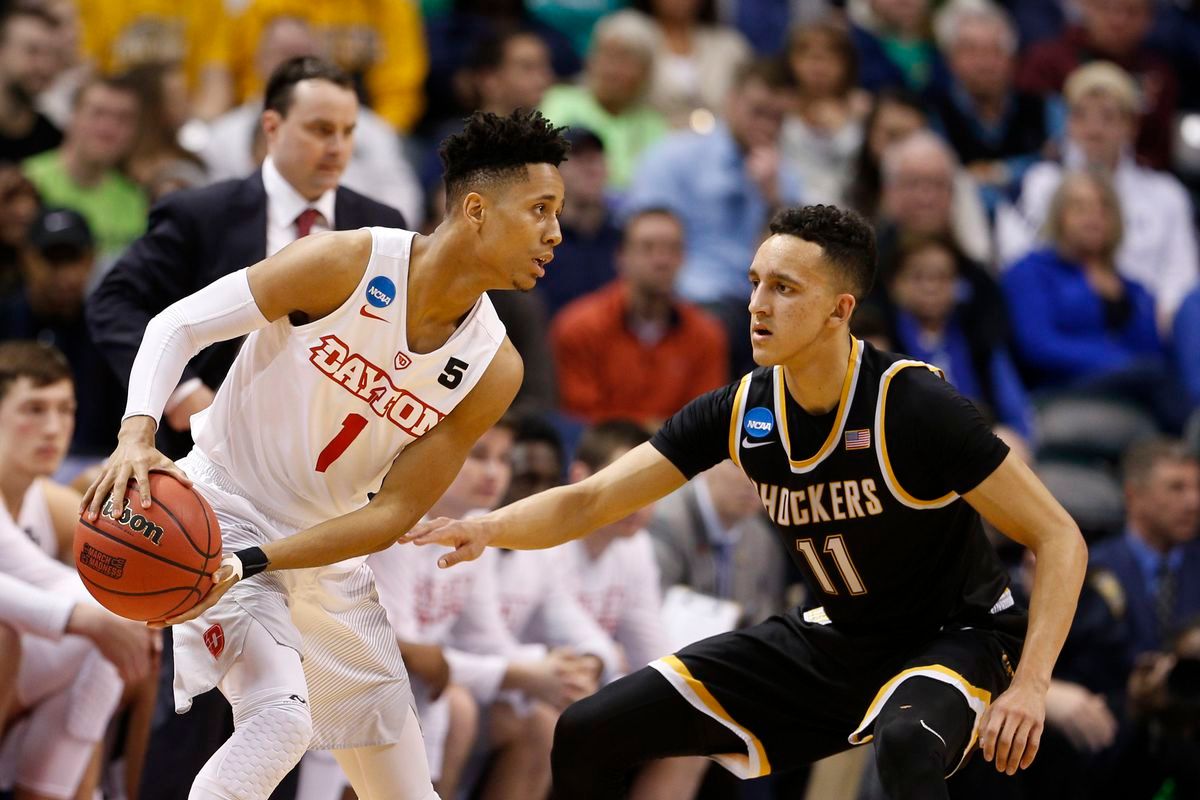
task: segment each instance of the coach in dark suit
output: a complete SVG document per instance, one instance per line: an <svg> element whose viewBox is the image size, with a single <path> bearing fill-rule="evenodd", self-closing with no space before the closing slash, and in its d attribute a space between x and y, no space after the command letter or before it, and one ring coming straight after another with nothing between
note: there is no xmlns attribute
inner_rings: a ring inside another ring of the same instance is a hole
<svg viewBox="0 0 1200 800"><path fill-rule="evenodd" d="M125 387L148 321L167 306L227 274L256 263L308 233L373 226L405 227L400 212L337 185L351 155L358 104L351 79L337 68L316 58L302 57L285 62L272 74L266 89L261 125L268 152L261 169L248 177L170 194L151 211L147 233L133 244L107 274L88 302L87 319L95 342ZM194 776L233 729L227 702L215 691L197 698L190 712L178 718L173 712L171 647L166 643L155 720L141 788L141 800L174 800L187 796ZM232 364L241 340L212 345L193 360L168 403L157 441L161 451L177 459L190 449L190 417L208 406ZM271 795L276 800L295 796L294 775Z"/></svg>
<svg viewBox="0 0 1200 800"><path fill-rule="evenodd" d="M246 178L168 194L150 213L148 232L128 248L91 296L86 314L95 342L125 385L148 321L165 307L229 273L258 262L303 235L324 230L347 230L367 226L405 227L400 212L337 185L350 158L358 106L351 79L339 69L314 57L300 57L285 62L273 73L267 85L261 124L268 152L261 169ZM208 406L238 352L240 340L215 344L194 359L167 405L157 444L165 454L178 459L190 449L189 417Z"/></svg>

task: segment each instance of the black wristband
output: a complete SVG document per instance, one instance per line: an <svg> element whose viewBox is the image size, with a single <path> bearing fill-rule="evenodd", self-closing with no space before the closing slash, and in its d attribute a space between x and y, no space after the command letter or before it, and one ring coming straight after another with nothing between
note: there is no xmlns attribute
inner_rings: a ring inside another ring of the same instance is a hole
<svg viewBox="0 0 1200 800"><path fill-rule="evenodd" d="M240 550L235 553L242 565L243 570L242 579L251 577L266 570L269 564L269 560L263 550L258 547L251 547Z"/></svg>

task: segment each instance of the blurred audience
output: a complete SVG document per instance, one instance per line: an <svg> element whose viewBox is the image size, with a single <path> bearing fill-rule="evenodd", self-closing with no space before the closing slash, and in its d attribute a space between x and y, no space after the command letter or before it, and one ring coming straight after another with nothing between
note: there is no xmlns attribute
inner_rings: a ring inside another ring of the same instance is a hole
<svg viewBox="0 0 1200 800"><path fill-rule="evenodd" d="M245 0L237 3L225 3L229 11L230 64L234 74L236 96L243 101L261 95L271 69L262 70L260 62L260 45L267 28L280 16L305 21L313 30L321 43L320 54L350 75L360 100L391 127L402 132L410 132L424 111L424 94L422 89L429 67L427 44L416 0L342 0L314 3L309 0Z"/></svg>
<svg viewBox="0 0 1200 800"><path fill-rule="evenodd" d="M919 93L945 83L946 69L940 53L930 35L931 1L924 0L850 0L849 11L853 23L851 34L859 57L859 79L862 86L872 92L888 87L904 87Z"/></svg>
<svg viewBox="0 0 1200 800"><path fill-rule="evenodd" d="M627 4L627 0L526 0L525 4L534 17L544 22L568 37L577 53L582 54L588 53L594 43L594 30L604 18Z"/></svg>
<svg viewBox="0 0 1200 800"><path fill-rule="evenodd" d="M738 375L753 368L747 332L749 323L747 270L774 210L801 201L800 179L780 154L780 136L786 101L783 74L769 63L750 63L739 72L726 100L723 118L709 135L681 132L671 134L644 154L625 204L630 214L646 208L669 208L683 223L687 251L678 286L682 298L703 305L725 324L731 351L731 368Z"/></svg>
<svg viewBox="0 0 1200 800"><path fill-rule="evenodd" d="M539 281L535 291L545 300L548 311L552 316L568 303L611 282L616 277L615 260L623 233L606 192L608 173L603 142L591 131L581 126L573 126L565 134L572 144L568 160L562 163L559 169L569 201L565 203L559 219L564 241L555 249L553 264Z"/></svg>
<svg viewBox="0 0 1200 800"><path fill-rule="evenodd" d="M781 143L784 156L800 174L807 202L843 205L847 202L856 157L862 148L864 115L870 102L869 96L857 88L857 63L854 49L844 25L833 18L795 27L790 35L786 58L792 86L789 113L784 123Z"/></svg>
<svg viewBox="0 0 1200 800"><path fill-rule="evenodd" d="M126 78L139 95L139 115L136 139L124 165L124 172L147 192L160 181L162 175L191 168L195 177L190 181L197 186L205 181L202 160L179 144L179 134L189 116L189 99L185 73L179 65L146 63L128 71Z"/></svg>
<svg viewBox="0 0 1200 800"><path fill-rule="evenodd" d="M21 282L21 256L28 240L28 232L41 206L37 190L17 165L0 162L0 294L7 293Z"/></svg>
<svg viewBox="0 0 1200 800"><path fill-rule="evenodd" d="M81 46L86 59L103 75L115 75L148 63L177 63L183 65L193 97L193 113L203 119L212 119L229 108L235 99L230 67L230 29L225 4L202 0L76 0L81 34Z"/></svg>
<svg viewBox="0 0 1200 800"><path fill-rule="evenodd" d="M581 125L595 132L604 143L610 187L622 191L629 186L639 156L666 132L668 125L662 114L645 102L661 45L659 34L650 20L635 11L624 11L605 18L596 26L584 71L578 84L552 86L543 99L541 110L556 125Z"/></svg>
<svg viewBox="0 0 1200 800"><path fill-rule="evenodd" d="M411 225L419 226L424 215L424 205L419 181L404 153L401 139L387 122L370 108L359 105L352 136L351 157L342 174L341 184L370 198L400 210ZM265 153L255 155L255 136L261 136L264 112L263 97L254 94L242 104L213 121L208 131L207 143L201 152L212 182L246 177L258 168ZM295 57L319 55L320 41L312 26L300 16L274 16L259 27L261 33L253 63L259 89L280 65Z"/></svg>
<svg viewBox="0 0 1200 800"><path fill-rule="evenodd" d="M1081 16L1078 24L1072 24L1057 38L1032 45L1021 61L1016 80L1021 89L1044 96L1066 91L1065 86L1069 77L1080 66L1099 59L1112 62L1132 74L1138 87L1141 103L1130 110L1131 117L1141 123L1131 125L1130 142L1136 137L1136 153L1152 167L1162 170L1170 164L1170 147L1178 94L1178 80L1167 59L1148 44L1147 39L1154 17L1156 0L1077 0Z"/></svg>
<svg viewBox="0 0 1200 800"><path fill-rule="evenodd" d="M1165 331L1184 296L1200 279L1192 202L1179 180L1170 174L1137 165L1131 149L1137 127L1138 89L1129 75L1109 62L1093 62L1071 74L1063 90L1068 107L1067 138L1062 162L1046 161L1033 166L1025 176L1016 214L1005 214L996 225L1001 255L1006 263L1018 258L1031 248L1046 217L1049 201L1067 170L1094 169L1107 175L1117 194L1125 234L1115 260L1120 274L1140 283L1154 298L1161 330Z"/></svg>
<svg viewBox="0 0 1200 800"><path fill-rule="evenodd" d="M62 143L62 132L36 107L37 97L51 85L59 66L55 51L56 19L49 13L34 5L13 4L7 11L0 12L0 161L19 161L57 147Z"/></svg>
<svg viewBox="0 0 1200 800"><path fill-rule="evenodd" d="M119 169L130 153L137 135L140 106L138 93L128 80L99 77L84 83L76 97L72 116L62 146L24 160L22 167L46 205L74 209L85 217L96 238L101 269L115 258L145 230L147 210L146 195Z"/></svg>
<svg viewBox="0 0 1200 800"><path fill-rule="evenodd" d="M965 261L949 240L936 236L912 236L901 240L886 271L887 289L894 305L890 337L896 350L938 367L957 390L977 404L1000 425L1015 433L1025 442L1033 441L1032 407L1004 338L981 324L977 317L964 312L960 290L960 265Z"/></svg>
<svg viewBox="0 0 1200 800"><path fill-rule="evenodd" d="M1172 345L1179 373L1191 405L1195 409L1200 409L1200 287L1192 291L1185 299L1176 315L1174 324Z"/></svg>
<svg viewBox="0 0 1200 800"><path fill-rule="evenodd" d="M650 16L659 30L661 46L656 60L648 98L649 104L663 114L673 128L689 128L700 133L710 129L729 89L737 69L752 57L750 46L738 31L717 23L715 0L636 0L634 7Z"/></svg>
<svg viewBox="0 0 1200 800"><path fill-rule="evenodd" d="M42 212L30 227L27 244L21 252L22 286L0 297L0 340L21 339L34 340L61 350L69 361L78 399L71 450L74 455L100 457L110 452L125 406L123 393L113 381L102 356L94 343L84 318L85 289L96 258L95 244L86 220L76 212L59 208Z"/></svg>
<svg viewBox="0 0 1200 800"><path fill-rule="evenodd" d="M589 422L625 417L657 425L695 397L723 385L729 377L728 347L723 327L701 310L676 298L675 279L683 262L684 236L682 223L672 211L645 209L628 218L616 260L619 280L570 303L554 319L551 336L559 382L560 405L564 412Z"/></svg>
<svg viewBox="0 0 1200 800"><path fill-rule="evenodd" d="M936 22L939 44L946 55L952 78L948 84L932 94L931 103L938 124L965 167L979 185L989 212L1017 189L1027 169L1037 160L1051 133L1045 101L1040 96L1015 90L1013 83L1017 50L1017 31L1004 10L988 0L953 0L939 12Z"/></svg>
<svg viewBox="0 0 1200 800"><path fill-rule="evenodd" d="M657 503L647 528L652 537L663 591L680 584L705 595L736 602L739 607L738 624L745 625L755 624L785 609L788 562L777 537L764 515L756 487L732 462L727 460L692 480L682 488Z"/></svg>
<svg viewBox="0 0 1200 800"><path fill-rule="evenodd" d="M928 117L924 106L919 97L906 89L888 88L877 93L864 123L864 135L847 192L846 203L868 219L877 218L882 190L882 175L881 164L884 151L917 131L928 127Z"/></svg>

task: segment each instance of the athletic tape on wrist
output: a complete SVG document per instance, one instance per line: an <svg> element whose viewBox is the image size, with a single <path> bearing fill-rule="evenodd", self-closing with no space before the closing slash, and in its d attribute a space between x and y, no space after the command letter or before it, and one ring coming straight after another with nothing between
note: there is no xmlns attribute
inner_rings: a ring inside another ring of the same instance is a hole
<svg viewBox="0 0 1200 800"><path fill-rule="evenodd" d="M237 551L233 556L238 560L240 568L240 578L248 578L265 571L269 564L269 560L262 549L258 547L251 547Z"/></svg>

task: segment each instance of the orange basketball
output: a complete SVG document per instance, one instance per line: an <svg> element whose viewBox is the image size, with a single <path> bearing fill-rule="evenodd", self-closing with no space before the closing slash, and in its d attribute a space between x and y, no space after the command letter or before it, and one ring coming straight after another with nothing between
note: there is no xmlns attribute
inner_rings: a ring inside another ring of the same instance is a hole
<svg viewBox="0 0 1200 800"><path fill-rule="evenodd" d="M93 522L81 517L76 528L74 543L75 564L87 589L107 609L125 618L141 621L157 621L180 614L195 606L211 589L211 576L220 563L221 539L218 523L209 504L195 491L168 474L155 472L150 475L151 508L143 509L133 481L126 492L127 506L118 521L111 518L111 501L106 499L101 515Z"/></svg>

